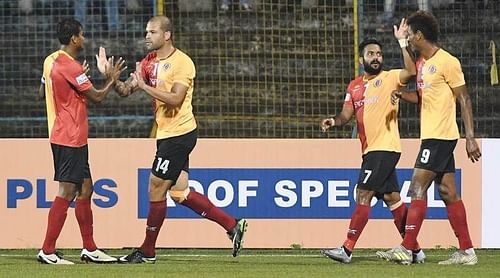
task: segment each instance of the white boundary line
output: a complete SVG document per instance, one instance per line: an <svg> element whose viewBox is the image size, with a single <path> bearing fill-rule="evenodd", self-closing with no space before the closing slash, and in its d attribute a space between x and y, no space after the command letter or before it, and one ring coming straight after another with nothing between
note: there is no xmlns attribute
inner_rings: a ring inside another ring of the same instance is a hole
<svg viewBox="0 0 500 278"><path fill-rule="evenodd" d="M246 255L242 254L237 257L298 257L316 258L315 257L321 258L326 257L320 254L317 255L313 254L250 254ZM159 254L155 257L225 257L232 258L232 255L224 254L191 254ZM0 254L0 257L31 257L36 258L36 252L31 255L11 254ZM365 258L378 257L374 254L372 255L355 255L352 257L359 258ZM496 255L492 254L482 254L478 257L496 257L500 255L498 254ZM428 257L448 257L451 253L450 254L436 255L425 255ZM72 255L64 255L64 257L79 258L81 255L76 255L70 254ZM126 253L119 255L114 254L110 254L110 256L121 256Z"/></svg>

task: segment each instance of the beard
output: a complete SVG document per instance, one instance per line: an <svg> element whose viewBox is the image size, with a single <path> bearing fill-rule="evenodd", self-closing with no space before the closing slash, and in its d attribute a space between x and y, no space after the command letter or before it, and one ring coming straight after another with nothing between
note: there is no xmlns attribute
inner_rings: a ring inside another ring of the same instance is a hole
<svg viewBox="0 0 500 278"><path fill-rule="evenodd" d="M363 64L364 68L364 71L371 75L376 75L381 72L382 68L382 63L374 62L368 63L364 62ZM378 66L377 69L371 66L375 64L379 65Z"/></svg>
<svg viewBox="0 0 500 278"><path fill-rule="evenodd" d="M152 44L146 44L145 47L148 51L154 51L158 49L156 46L151 43Z"/></svg>
<svg viewBox="0 0 500 278"><path fill-rule="evenodd" d="M149 51L155 51L159 49L163 46L161 43L157 43L151 42L150 43L145 45L145 48Z"/></svg>

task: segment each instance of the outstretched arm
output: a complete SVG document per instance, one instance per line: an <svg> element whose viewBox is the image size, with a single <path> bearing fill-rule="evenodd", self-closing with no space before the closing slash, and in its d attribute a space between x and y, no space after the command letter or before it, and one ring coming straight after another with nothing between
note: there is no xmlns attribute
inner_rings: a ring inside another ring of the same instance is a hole
<svg viewBox="0 0 500 278"><path fill-rule="evenodd" d="M466 136L466 149L468 157L473 163L479 160L481 156L481 152L477 143L474 136L473 118L471 101L469 95L467 91L466 85L463 85L452 89L453 93L460 104L461 110L461 116L464 124Z"/></svg>
<svg viewBox="0 0 500 278"><path fill-rule="evenodd" d="M124 65L124 60L120 58L116 63L113 63L114 58L112 57L109 62L106 66L105 74L107 78L105 84L101 89L97 89L93 86L87 90L83 92L89 100L95 103L99 103L103 101L109 92L113 87L113 86L118 79L120 74L127 68Z"/></svg>
<svg viewBox="0 0 500 278"><path fill-rule="evenodd" d="M116 80L116 82L114 86L115 91L121 96L124 97L128 96L132 93L138 89L137 84L136 82L133 82L133 79L134 78L130 77L125 81ZM99 47L99 53L95 55L98 70L104 77L105 75L106 67L110 66L109 65L108 59L106 55L106 49L103 47Z"/></svg>

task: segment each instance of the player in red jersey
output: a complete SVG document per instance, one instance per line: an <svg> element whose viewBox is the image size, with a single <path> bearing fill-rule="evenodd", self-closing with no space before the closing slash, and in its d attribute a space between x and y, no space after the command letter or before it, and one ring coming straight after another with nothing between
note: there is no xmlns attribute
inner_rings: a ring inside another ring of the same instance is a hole
<svg viewBox="0 0 500 278"><path fill-rule="evenodd" d="M140 63L136 70L128 80L124 82L118 81L115 88L118 93L125 96L140 88L154 99L155 107L157 150L152 166L149 184L149 196L150 202L145 239L140 248L125 256L121 257L119 261L125 263L152 263L156 261L155 250L156 240L166 215L166 196L167 192L174 201L191 209L203 217L216 222L224 228L233 244L232 256L237 256L242 247L243 237L247 228L247 223L245 219L237 220L219 208L214 206L207 197L192 190L188 187L189 156L197 141L197 124L192 109L192 102L194 87L194 80L196 73L194 64L188 55L174 47L172 40L173 27L171 22L166 16L157 16L150 19L147 24L145 41L147 49L150 51Z"/></svg>
<svg viewBox="0 0 500 278"><path fill-rule="evenodd" d="M360 57L359 61L364 67L364 74L351 81L348 87L344 104L342 111L339 115L325 119L321 123L323 131L335 126L344 126L355 114L363 156L363 160L356 190L356 206L351 219L346 239L341 247L322 251L324 255L336 261L344 263L350 263L352 259L352 251L368 220L371 208L371 201L374 196L383 200L390 209L394 217L394 222L399 232L403 236L406 218L407 208L401 199L399 192L400 190L396 174L396 165L399 160L401 151L397 117L399 107L391 104L391 92L405 85L416 72L415 66L407 48L406 34L408 28L403 18L399 27L394 26L394 35L399 41L404 59L405 68L387 71L382 70L383 56L381 44L375 40L364 40L359 47ZM425 255L418 246L413 249L415 262L424 262Z"/></svg>
<svg viewBox="0 0 500 278"><path fill-rule="evenodd" d="M438 21L431 13L424 11L417 11L408 18L408 39L411 46L421 54L416 63L417 71L417 92L393 93L394 99L401 98L412 103L418 103L420 108L421 136L421 147L417 158L410 188L412 200L408 213L404 239L401 245L385 252L376 252L380 257L403 264L411 264L411 250L416 247L417 237L426 214L427 206L427 191L433 181L438 188L440 195L446 206L450 223L453 230L459 241L459 250L451 255L449 259L438 263L444 265L460 264L465 265L475 265L478 261L470 238L464 205L456 190L455 177L455 164L453 152L460 136L456 118L456 100L460 103L462 117L465 129L467 155L473 162L478 161L481 156L481 152L474 136L472 108L460 62L456 57L439 47L437 41L439 32Z"/></svg>
<svg viewBox="0 0 500 278"><path fill-rule="evenodd" d="M93 219L90 201L93 191L93 187L88 160L88 148L87 144L88 132L87 100L94 102L101 102L112 88L121 73L125 68L121 59L114 63L112 58L108 61L108 65L105 71L106 81L105 85L100 89L95 88L85 73L86 69L76 60L78 53L82 50L85 38L83 34L82 25L74 19L65 19L57 24L57 37L62 45L61 49L48 56L44 62L44 90L39 90L41 97L45 94L47 107L49 134L53 157L55 171L54 180L59 181L59 192L55 198L49 211L47 229L43 246L37 257L40 262L48 264L73 264L73 262L64 259L60 252L56 251L55 245L64 224L70 202L76 199L75 214L79 224L83 242L83 248L81 254L81 259L93 262L113 262L117 260L98 249L93 238Z"/></svg>

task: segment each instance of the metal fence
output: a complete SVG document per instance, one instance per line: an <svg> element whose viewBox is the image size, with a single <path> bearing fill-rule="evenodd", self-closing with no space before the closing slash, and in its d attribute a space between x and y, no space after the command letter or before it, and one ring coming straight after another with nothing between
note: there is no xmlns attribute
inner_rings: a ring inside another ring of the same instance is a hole
<svg viewBox="0 0 500 278"><path fill-rule="evenodd" d="M90 61L94 83L100 84L93 57L100 45L105 46L110 54L126 58L130 69L144 56L143 38L146 21L155 13L163 12L171 18L175 27L175 45L191 56L197 68L193 103L201 137L232 138L302 138L351 137L354 122L329 134L321 134L319 127L320 119L341 109L346 86L355 76L355 43L363 37L376 37L384 43L385 68L402 67L399 47L385 26L418 9L417 1L407 0L395 1L393 14L384 13L384 1L316 0L227 1L227 10L222 0L188 0L168 1L122 0L98 1L19 0L15 1L0 1L0 128L2 137L47 137L47 128L44 103L34 100L39 85L44 57L59 47L54 31L57 21L64 17L73 16L82 21L87 42L80 59ZM440 21L442 46L460 58L473 102L476 132L479 137L499 137L500 114L499 87L490 85L491 53L488 48L491 40L498 42L500 32L499 21L500 1L442 0L429 2L433 5L429 7ZM112 93L102 105L89 105L90 137L147 137L153 121L150 98L141 92L124 99ZM417 107L403 104L400 115L400 129L402 137L419 137Z"/></svg>

